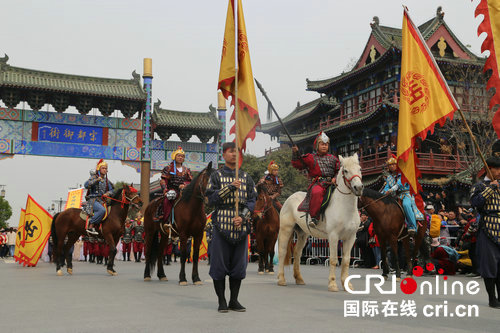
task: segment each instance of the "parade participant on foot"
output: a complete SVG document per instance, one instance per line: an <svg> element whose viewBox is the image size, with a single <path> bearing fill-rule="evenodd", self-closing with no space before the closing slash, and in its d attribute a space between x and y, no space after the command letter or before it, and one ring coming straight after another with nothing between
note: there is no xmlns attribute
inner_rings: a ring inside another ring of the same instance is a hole
<svg viewBox="0 0 500 333"><path fill-rule="evenodd" d="M225 312L231 310L241 312L247 310L238 302L238 295L242 280L246 277L248 246L247 237L250 231L249 219L256 202L256 193L253 180L247 173L240 169L238 179L235 179L236 158L237 150L234 143L223 143L223 157L225 162L224 166L212 174L206 193L209 204L215 208L212 217L213 230L211 244L211 261L209 273L213 280L215 291L218 298L218 312ZM230 297L229 305L225 297L225 275L229 275ZM235 211L236 190L238 191L239 201L239 213Z"/></svg>
<svg viewBox="0 0 500 333"><path fill-rule="evenodd" d="M390 193L402 200L402 204L405 215L405 219L407 226L408 234L411 238L415 238L416 228L417 228L416 221L423 221L424 217L423 215L416 206L414 198L410 193L410 187L408 183L403 185L401 179L401 174L397 170L397 161L395 157L392 157L387 160L386 164L387 164L389 173L386 178L386 183L382 193Z"/></svg>
<svg viewBox="0 0 500 333"><path fill-rule="evenodd" d="M104 200L103 196L112 197L114 187L111 181L108 180L108 164L101 159L97 165L95 171L91 170L91 177L85 182L84 187L88 190L87 195L88 199L87 204L93 209L93 215L89 222L89 225L87 231L90 234L98 234L95 229L95 226L99 224L106 213L106 209L104 206Z"/></svg>
<svg viewBox="0 0 500 333"><path fill-rule="evenodd" d="M183 165L185 158L185 153L181 147L179 146L177 150L172 153L171 157L173 161L168 166L164 167L161 173L161 177L160 184L163 190L165 196L163 204L163 220L167 223L174 203L180 194L183 188L191 182L193 178L190 169L184 166Z"/></svg>
<svg viewBox="0 0 500 333"><path fill-rule="evenodd" d="M478 260L478 272L483 277L489 299L489 306L493 308L500 308L500 235L498 231L500 228L500 192L499 188L500 170L500 140L494 143L492 149L492 156L486 160L488 167L494 179L491 179L487 176L481 181L473 186L471 193L471 205L477 208L480 216L479 229L477 233L476 252ZM497 296L495 294L495 288L496 286Z"/></svg>
<svg viewBox="0 0 500 333"><path fill-rule="evenodd" d="M132 238L132 232L133 226L130 220L127 219L125 225L124 233L121 240L122 245L123 261L130 261L130 257Z"/></svg>
<svg viewBox="0 0 500 333"><path fill-rule="evenodd" d="M141 260L142 254L144 247L144 237L145 239L144 230L144 229L142 217L139 212L136 220L132 228L133 246L134 256L135 258L135 262L140 262Z"/></svg>
<svg viewBox="0 0 500 333"><path fill-rule="evenodd" d="M328 153L330 140L324 132L320 132L314 142L314 147L317 153L311 154L300 155L297 145L292 147L292 166L300 170L307 170L310 181L306 197L299 207L299 211L308 211L311 217L309 224L310 227L315 227L318 223L322 201L328 187L336 182L335 178L340 167L339 160L333 155Z"/></svg>
<svg viewBox="0 0 500 333"><path fill-rule="evenodd" d="M281 203L276 198L281 195L281 190L284 185L280 178L278 177L279 167L274 161L271 161L268 166L268 174L267 174L259 180L259 184L264 184L268 195L270 196L273 201L274 208L275 207L279 213L282 207Z"/></svg>

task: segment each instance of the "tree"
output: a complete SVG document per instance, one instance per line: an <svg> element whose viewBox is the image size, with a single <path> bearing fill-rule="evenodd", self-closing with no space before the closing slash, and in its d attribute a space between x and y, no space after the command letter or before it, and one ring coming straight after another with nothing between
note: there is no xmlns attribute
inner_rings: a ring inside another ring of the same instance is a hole
<svg viewBox="0 0 500 333"><path fill-rule="evenodd" d="M488 105L491 94L486 92L485 86L489 75L482 72L482 66L461 66L455 65L449 67L446 72L447 79L453 82L453 92L468 124L475 137L481 152L486 156L491 155L491 147L497 136L493 128L492 123L493 116L497 108L490 109ZM452 121L447 121L441 133L445 133L450 144L446 145L441 144L441 150L455 146L468 175L467 175L475 184L478 172L484 167L476 148L468 131L458 112L457 111Z"/></svg>
<svg viewBox="0 0 500 333"><path fill-rule="evenodd" d="M12 210L10 205L9 202L2 197L0 197L0 229L8 228L10 226L6 223L12 215Z"/></svg>
<svg viewBox="0 0 500 333"><path fill-rule="evenodd" d="M291 158L292 154L291 149L284 148L273 152L265 157L260 158L250 155L245 155L242 166L243 170L247 172L251 176L256 184L262 176L263 177L269 163L273 159L279 166L279 176L284 184L281 195L278 199L282 203L292 194L298 191L305 191L309 184L307 177L302 173L291 166Z"/></svg>

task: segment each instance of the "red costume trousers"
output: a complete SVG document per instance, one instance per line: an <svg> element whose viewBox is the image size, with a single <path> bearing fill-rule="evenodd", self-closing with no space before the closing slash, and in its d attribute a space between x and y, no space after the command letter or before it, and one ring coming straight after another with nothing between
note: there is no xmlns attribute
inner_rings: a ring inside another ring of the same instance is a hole
<svg viewBox="0 0 500 333"><path fill-rule="evenodd" d="M131 243L126 243L122 242L122 252L125 253L130 253L131 249Z"/></svg>
<svg viewBox="0 0 500 333"><path fill-rule="evenodd" d="M324 188L319 184L314 184L316 185L312 185L310 197L309 210L310 216L314 218L318 219L322 202L325 192L325 188Z"/></svg>
<svg viewBox="0 0 500 333"><path fill-rule="evenodd" d="M163 204L164 221L167 223L168 223L168 217L170 216L173 205L173 201L170 200L165 197Z"/></svg>
<svg viewBox="0 0 500 333"><path fill-rule="evenodd" d="M134 252L143 252L144 244L145 243L139 242L135 242L134 240L133 247Z"/></svg>

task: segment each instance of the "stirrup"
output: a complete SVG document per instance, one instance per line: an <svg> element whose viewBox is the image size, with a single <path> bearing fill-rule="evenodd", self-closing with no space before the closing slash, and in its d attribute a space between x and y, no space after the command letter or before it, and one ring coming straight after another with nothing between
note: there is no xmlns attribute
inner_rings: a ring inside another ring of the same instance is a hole
<svg viewBox="0 0 500 333"><path fill-rule="evenodd" d="M309 227L316 227L319 221L315 218L311 218L311 219L308 223Z"/></svg>
<svg viewBox="0 0 500 333"><path fill-rule="evenodd" d="M93 226L92 228L85 229L87 230L85 231L89 234L94 235L98 235L98 233Z"/></svg>

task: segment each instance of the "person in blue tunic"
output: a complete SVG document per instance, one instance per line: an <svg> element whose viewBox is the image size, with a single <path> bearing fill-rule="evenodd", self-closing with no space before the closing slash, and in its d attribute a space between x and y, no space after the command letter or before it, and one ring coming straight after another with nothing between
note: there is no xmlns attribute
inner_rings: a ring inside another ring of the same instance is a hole
<svg viewBox="0 0 500 333"><path fill-rule="evenodd" d="M235 176L237 150L233 141L223 144L223 156L225 165L212 174L207 188L206 195L210 206L216 208L212 214L212 223L213 227L211 244L210 267L209 274L212 278L219 305L217 310L222 313L230 310L242 312L247 310L238 302L238 296L242 280L246 277L248 250L248 244L247 237L250 232L250 214L253 212L257 197L254 182L248 174L240 169L237 180ZM225 276L229 276L230 300L228 305L225 298ZM239 197L239 210L237 214L235 208L236 192Z"/></svg>
<svg viewBox="0 0 500 333"><path fill-rule="evenodd" d="M98 163L95 170L92 170L90 178L84 183L84 187L88 190L86 195L87 199L87 205L91 206L93 211L93 215L89 222L87 233L96 235L99 233L95 231L94 225L95 226L99 224L105 215L106 211L104 204L105 196L111 197L113 194L114 187L112 182L108 180L108 165L102 158Z"/></svg>
<svg viewBox="0 0 500 333"><path fill-rule="evenodd" d="M398 198L402 200L402 204L405 215L408 234L411 238L415 237L417 226L417 220L424 220L424 216L418 209L416 206L414 197L410 192L410 187L408 183L404 184L402 183L401 176L397 169L397 161L395 157L390 157L386 163L388 167L389 173L386 178L386 183L381 193L389 193L393 194Z"/></svg>

